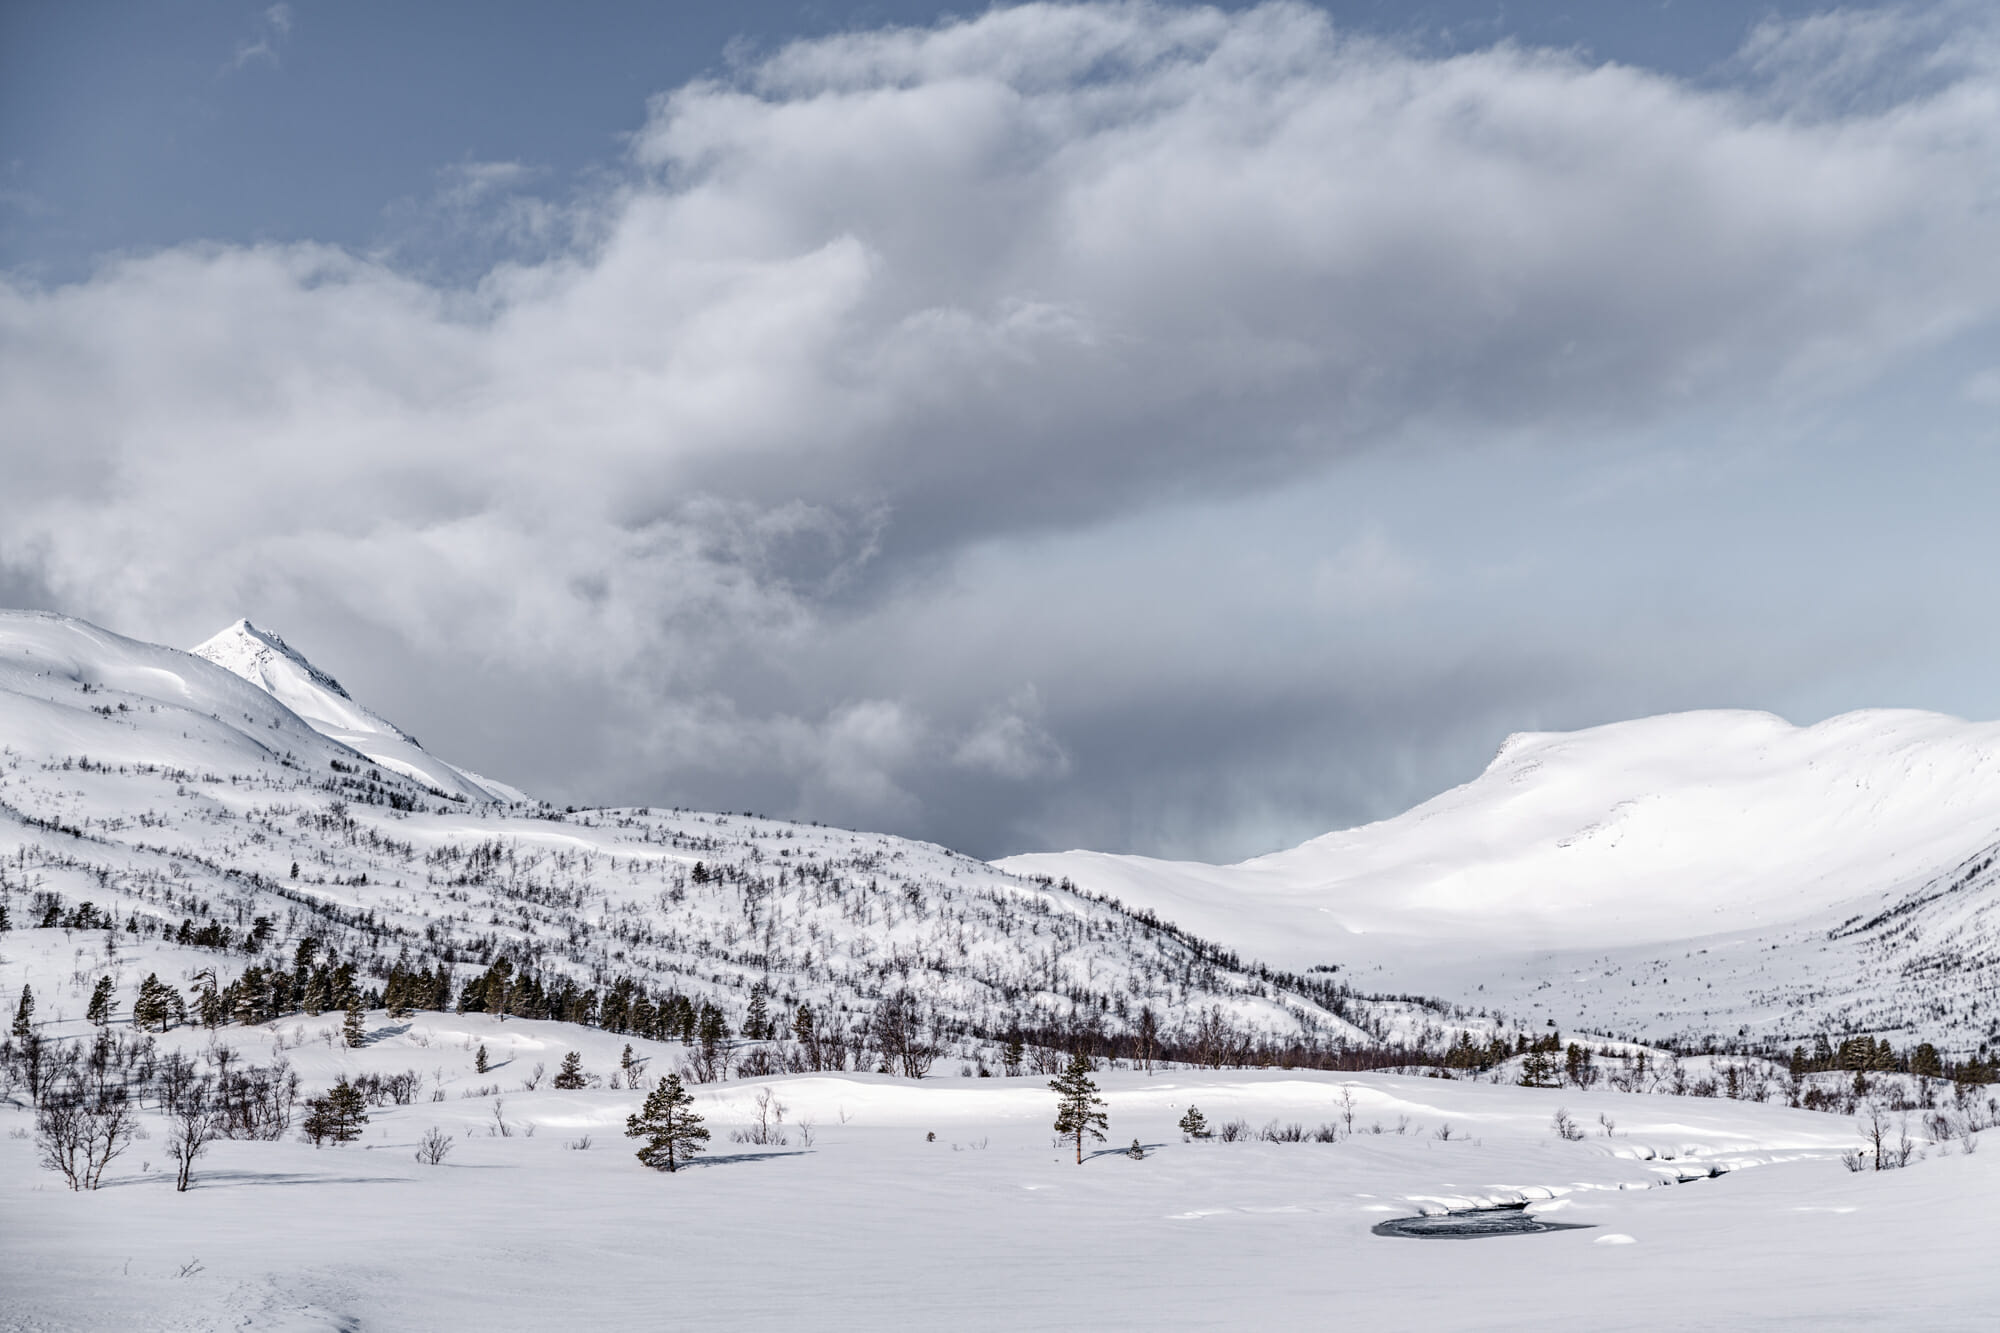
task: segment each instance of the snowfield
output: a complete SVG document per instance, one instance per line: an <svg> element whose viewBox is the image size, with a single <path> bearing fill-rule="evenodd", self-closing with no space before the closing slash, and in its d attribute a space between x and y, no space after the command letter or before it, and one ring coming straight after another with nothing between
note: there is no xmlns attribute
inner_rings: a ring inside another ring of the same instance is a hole
<svg viewBox="0 0 2000 1333"><path fill-rule="evenodd" d="M372 1013L368 1046L344 1050L328 1017L220 1034L254 1060L278 1047L313 1087L343 1072L419 1070L420 1100L376 1109L359 1144L317 1149L296 1141L216 1143L188 1193L176 1194L155 1141L134 1144L97 1193L72 1193L34 1163L23 1110L0 1111L0 1263L8 1274L0 1328L29 1329L668 1328L724 1321L741 1328L1231 1328L1256 1325L1460 1328L1988 1327L2000 1280L1988 1251L2000 1156L1945 1148L1899 1172L1849 1174L1836 1156L1859 1142L1849 1121L1771 1105L1374 1075L1101 1071L1111 1139L1080 1168L1049 1133L1055 1100L1039 1078L899 1080L877 1075L780 1077L694 1090L716 1139L697 1165L669 1176L640 1166L621 1127L642 1096L632 1090L522 1091L522 1079L574 1049L599 1077L616 1071L623 1040L570 1025L425 1013L397 1024ZM1525 1199L1541 1215L1590 1229L1473 1242L1381 1238L1369 1229L1386 1218ZM1353 1132L1332 1143L1184 1142L1174 1126L1191 1102L1211 1121L1343 1123L1342 1091L1352 1093ZM763 1089L785 1108L778 1143L737 1144ZM414 1162L416 1140L434 1125L457 1139L443 1165ZM1550 1129L1558 1105L1590 1129L1573 1143ZM184 1029L164 1037L198 1051L209 1035ZM676 1049L638 1041L658 1069ZM471 1064L480 1043L495 1063L483 1076Z"/></svg>

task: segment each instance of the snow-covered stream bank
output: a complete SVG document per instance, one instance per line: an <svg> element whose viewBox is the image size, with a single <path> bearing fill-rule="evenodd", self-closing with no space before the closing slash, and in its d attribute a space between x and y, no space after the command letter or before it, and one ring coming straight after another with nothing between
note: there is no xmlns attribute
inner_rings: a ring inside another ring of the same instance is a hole
<svg viewBox="0 0 2000 1333"><path fill-rule="evenodd" d="M716 1139L701 1166L669 1176L643 1169L620 1131L641 1097L630 1089L522 1090L522 1081L574 1048L593 1074L615 1072L624 1039L574 1026L429 1013L393 1025L378 1011L361 1051L327 1043L339 1015L220 1033L252 1060L268 1060L276 1043L313 1090L342 1072L418 1070L425 1081L414 1104L375 1108L360 1144L319 1150L296 1140L217 1142L185 1195L174 1193L157 1116L96 1192L75 1194L36 1162L28 1112L0 1111L0 1326L17 1329L731 1327L1208 1328L1342 1325L1441 1328L1988 1327L2000 1282L1988 1254L2000 1154L1935 1153L1900 1172L1849 1174L1837 1154L1859 1142L1851 1121L1772 1105L1409 1078L1289 1072L1100 1072L1112 1137L1082 1168L1051 1142L1052 1097L1039 1078L898 1080L872 1075L784 1077L694 1089ZM1528 1198L1539 1215L1591 1228L1445 1247L1372 1236L1385 1218ZM1174 1126L1191 1102L1212 1122L1337 1124L1339 1142L1184 1142ZM782 1145L731 1142L764 1087L786 1106ZM434 1125L457 1139L443 1166L417 1164L415 1142ZM1566 1142L1549 1125L1559 1105L1590 1132ZM183 1028L159 1040L199 1051L211 1034ZM658 1073L678 1048L636 1042ZM494 1067L474 1073L479 1044ZM1120 1154L1136 1136L1147 1156Z"/></svg>

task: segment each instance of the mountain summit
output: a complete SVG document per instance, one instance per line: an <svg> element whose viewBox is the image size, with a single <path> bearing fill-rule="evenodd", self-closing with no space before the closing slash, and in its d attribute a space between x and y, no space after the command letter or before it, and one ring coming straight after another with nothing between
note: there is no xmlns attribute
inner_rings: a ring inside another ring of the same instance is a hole
<svg viewBox="0 0 2000 1333"><path fill-rule="evenodd" d="M353 699L334 677L313 664L276 633L259 627L242 618L190 651L262 689L321 734L350 747L381 766L452 795L479 802L528 800L521 791L447 763L426 751L413 736Z"/></svg>

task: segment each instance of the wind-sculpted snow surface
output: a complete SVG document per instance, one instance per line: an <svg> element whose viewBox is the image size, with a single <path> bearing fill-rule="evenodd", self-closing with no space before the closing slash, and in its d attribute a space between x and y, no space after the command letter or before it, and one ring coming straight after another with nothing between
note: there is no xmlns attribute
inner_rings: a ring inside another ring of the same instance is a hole
<svg viewBox="0 0 2000 1333"><path fill-rule="evenodd" d="M1021 872L1059 875L1289 968L1338 961L1370 985L1410 987L1619 1030L1768 1035L1894 1027L1963 1044L1995 1022L1992 967L2000 952L2000 905L1990 868L2000 830L2000 726L1918 712L1870 710L1799 728L1765 713L1705 712L1662 716L1571 733L1513 736L1479 778L1396 817L1228 867L1081 852L1011 857L996 864Z"/></svg>
<svg viewBox="0 0 2000 1333"><path fill-rule="evenodd" d="M292 945L305 937L355 966L362 986L379 985L397 963L439 965L460 982L504 956L544 1007L561 986L595 999L617 983L714 1001L738 1024L758 988L777 1022L809 1004L845 1039L855 1039L882 998L905 992L944 1031L988 1036L1055 1025L1124 1031L1150 1007L1164 1036L1193 1026L1219 1006L1234 1031L1333 1043L1368 1037L1331 1007L1330 986L1308 995L1247 971L1248 963L1119 908L919 842L743 815L633 809L568 812L466 792L371 760L356 735L401 737L274 638L240 625L207 646L231 668L53 616L6 612L0 619L0 882L18 917L88 901L139 940L211 922L239 942L267 917L270 960L224 951L224 982L254 961L288 972ZM1408 1006L1356 1010L1383 1032ZM280 700L307 708L311 727Z"/></svg>

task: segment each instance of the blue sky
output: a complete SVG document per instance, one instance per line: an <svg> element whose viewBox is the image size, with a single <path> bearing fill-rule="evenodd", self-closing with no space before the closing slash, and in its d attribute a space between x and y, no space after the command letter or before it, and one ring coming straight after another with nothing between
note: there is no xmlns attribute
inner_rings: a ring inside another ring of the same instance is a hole
<svg viewBox="0 0 2000 1333"><path fill-rule="evenodd" d="M278 630L442 754L558 799L740 807L916 833L984 855L1073 845L1235 858L1400 809L1478 772L1505 735L1690 707L1764 707L1803 723L1865 705L2000 716L1990 602L2000 301L2000 34L1980 7L1506 4L1046 8L949 14L921 6L159 5L0 10L0 464L0 602L55 607L143 637L190 644L242 613Z"/></svg>
<svg viewBox="0 0 2000 1333"><path fill-rule="evenodd" d="M734 66L789 40L890 24L924 24L979 8L916 3L696 5L692 4L358 3L215 4L183 0L86 3L6 6L0 13L0 160L6 171L0 264L60 279L80 275L104 252L201 240L316 240L364 249L400 238L410 208L435 194L439 169L455 163L509 161L533 168L536 189L563 192L618 157L621 137L641 127L648 96ZM1817 7L1683 0L1679 3L1365 3L1324 5L1341 25L1397 36L1434 50L1471 49L1502 38L1593 53L1701 78L1732 54L1757 19Z"/></svg>

